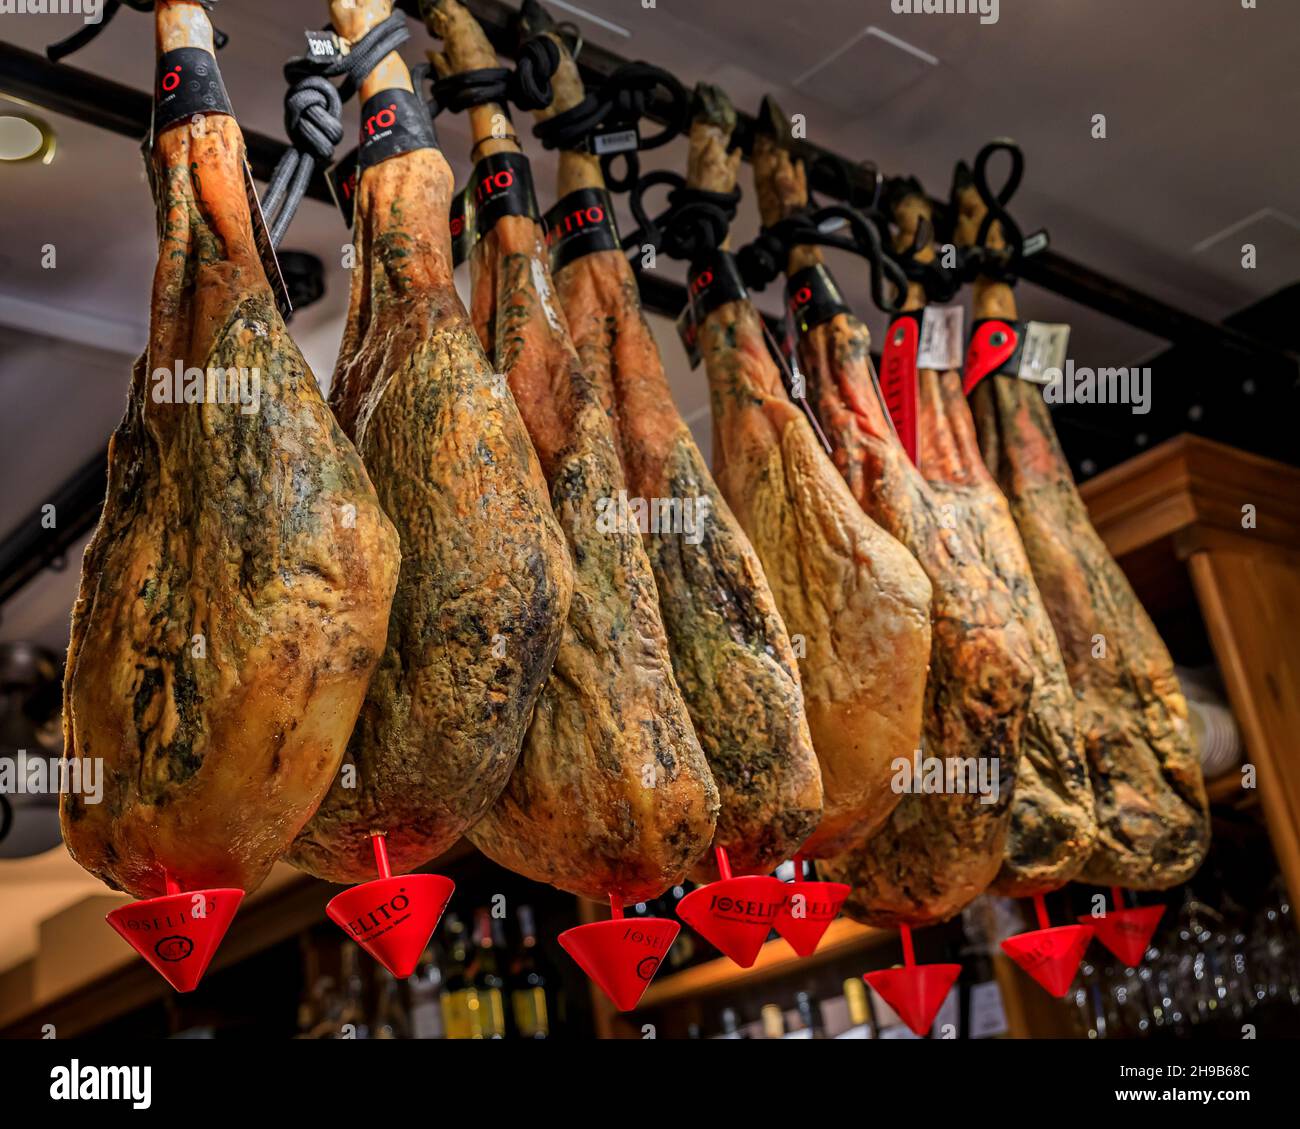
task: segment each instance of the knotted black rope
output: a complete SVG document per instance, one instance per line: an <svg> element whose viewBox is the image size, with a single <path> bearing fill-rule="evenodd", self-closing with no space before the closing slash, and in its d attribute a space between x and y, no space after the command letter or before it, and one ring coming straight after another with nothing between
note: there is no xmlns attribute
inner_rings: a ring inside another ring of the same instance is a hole
<svg viewBox="0 0 1300 1129"><path fill-rule="evenodd" d="M560 49L553 40L545 36L538 36L523 42L514 68L500 67L476 69L442 77L434 82L434 97L438 106L458 113L486 103L511 104L523 111L539 110L549 106L552 100L551 80L560 63Z"/></svg>
<svg viewBox="0 0 1300 1129"><path fill-rule="evenodd" d="M155 5L154 0L104 0L100 22L86 25L72 35L47 47L46 56L52 62L58 62L86 46L102 33L123 6L139 12L151 12ZM213 29L214 47L219 50L227 44L229 38L223 32ZM210 14L218 0L199 0Z"/></svg>
<svg viewBox="0 0 1300 1129"><path fill-rule="evenodd" d="M629 207L639 227L621 241L625 250L648 244L672 258L694 263L718 247L725 241L741 195L739 187L726 194L689 186L682 175L672 171L660 170L639 177L630 188ZM647 190L661 185L669 185L668 208L653 218L648 215L644 198Z"/></svg>
<svg viewBox="0 0 1300 1129"><path fill-rule="evenodd" d="M623 64L604 79L596 90L588 92L578 104L534 126L533 132L545 148L592 152L595 134L635 129L647 114L659 89L667 93L665 123L659 132L638 139L636 150L602 155L601 164L607 187L612 192L631 191L641 176L637 153L660 147L685 131L689 126L690 100L688 92L674 76L658 67L640 61ZM617 155L626 158L622 175L614 174L612 162Z"/></svg>
<svg viewBox="0 0 1300 1129"><path fill-rule="evenodd" d="M285 126L291 145L277 164L261 201L272 245L278 247L305 194L316 165L329 165L337 145L343 138L342 105L354 96L360 83L389 54L411 38L404 14L396 10L385 20L373 26L347 53L329 58L295 57L286 64L283 72L290 85L285 97ZM343 81L337 88L330 79L342 76Z"/></svg>
<svg viewBox="0 0 1300 1129"><path fill-rule="evenodd" d="M880 310L891 314L899 311L907 291L907 278L901 266L884 251L878 228L879 219L845 203L801 211L763 229L755 240L738 250L736 256L741 274L748 286L756 290L763 289L780 275L785 268L791 249L802 244L837 248L861 256L868 264L872 299ZM825 230L837 219L848 227L848 234ZM886 281L896 288L895 296L891 299L886 296Z"/></svg>
<svg viewBox="0 0 1300 1129"><path fill-rule="evenodd" d="M918 221L916 232L907 248L893 250L891 254L909 281L920 284L929 302L940 304L950 303L960 291L963 282L962 263L960 252L953 266L945 266L936 253L927 261L921 261L918 255L934 241L938 225L923 215ZM911 177L892 178L885 187L884 197L888 210L896 213L900 202L910 196L925 197L924 189L916 179ZM891 239L888 222L883 213L878 213L878 225L883 243Z"/></svg>
<svg viewBox="0 0 1300 1129"><path fill-rule="evenodd" d="M1018 279L1021 264L1026 255L1026 238L1005 207L1019 188L1024 173L1024 155L1017 143L1006 139L997 139L984 146L977 155L973 170L967 170L964 164L958 166L954 181L951 214L954 221L958 213L956 194L966 177L970 178L987 210L978 230L974 246L963 247L960 252L962 278L968 282L980 277L1013 285ZM1006 181L996 193L991 190L988 179L988 162L1000 151L1010 155L1011 163ZM999 223L1005 247L992 249L987 244L994 223ZM1047 245L1045 232L1034 236L1035 251Z"/></svg>

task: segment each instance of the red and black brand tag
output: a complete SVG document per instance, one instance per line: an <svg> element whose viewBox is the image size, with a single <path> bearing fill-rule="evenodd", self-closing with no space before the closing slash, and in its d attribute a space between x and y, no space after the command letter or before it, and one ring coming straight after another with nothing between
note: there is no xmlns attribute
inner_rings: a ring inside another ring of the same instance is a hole
<svg viewBox="0 0 1300 1129"><path fill-rule="evenodd" d="M325 174L325 179L336 204L350 230L353 223L356 193L359 179L359 165L360 149L354 148L328 169Z"/></svg>
<svg viewBox="0 0 1300 1129"><path fill-rule="evenodd" d="M882 399L898 436L910 460L915 464L918 457L918 378L917 365L923 311L911 311L896 316L887 329L882 354L880 383Z"/></svg>
<svg viewBox="0 0 1300 1129"><path fill-rule="evenodd" d="M233 114L215 56L201 48L183 47L166 52L159 57L153 111L153 129L155 133L177 122L197 115L212 114Z"/></svg>
<svg viewBox="0 0 1300 1129"><path fill-rule="evenodd" d="M604 189L584 188L568 194L554 205L542 218L553 272L581 257L600 251L619 249L620 243L609 194Z"/></svg>
<svg viewBox="0 0 1300 1129"><path fill-rule="evenodd" d="M787 305L793 320L801 335L843 313L851 312L832 276L823 264L816 264L799 271L788 279L786 290Z"/></svg>
<svg viewBox="0 0 1300 1129"><path fill-rule="evenodd" d="M470 188L468 187L454 194L450 205L449 218L453 266L457 266L466 261L476 239L474 211L469 199Z"/></svg>
<svg viewBox="0 0 1300 1129"><path fill-rule="evenodd" d="M528 158L523 153L498 153L484 157L476 164L468 186L469 201L474 211L475 240L486 236L501 217L510 215L527 216L535 220L540 219Z"/></svg>
<svg viewBox="0 0 1300 1129"><path fill-rule="evenodd" d="M746 299L748 295L734 256L729 251L717 250L694 262L691 266L688 276L688 296L695 321L700 324L709 313L726 303Z"/></svg>
<svg viewBox="0 0 1300 1129"><path fill-rule="evenodd" d="M991 375L1000 374L1016 375L1019 370L1019 358L1024 338L1024 323L994 319L977 319L972 328L972 334L966 358L963 386L965 394L969 395L982 380Z"/></svg>
<svg viewBox="0 0 1300 1129"><path fill-rule="evenodd" d="M437 139L428 107L414 92L399 88L390 88L374 95L362 106L359 157L360 172L394 156L421 149L438 148Z"/></svg>

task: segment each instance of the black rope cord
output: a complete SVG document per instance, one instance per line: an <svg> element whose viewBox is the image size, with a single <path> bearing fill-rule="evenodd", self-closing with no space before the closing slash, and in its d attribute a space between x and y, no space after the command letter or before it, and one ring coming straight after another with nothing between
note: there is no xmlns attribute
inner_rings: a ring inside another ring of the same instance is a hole
<svg viewBox="0 0 1300 1129"><path fill-rule="evenodd" d="M630 250L648 244L672 258L694 263L718 247L725 241L741 195L739 186L728 193L719 193L688 186L682 174L662 169L640 177L630 186L629 207L639 227L622 240L623 249ZM644 198L647 191L661 185L669 185L668 208L653 218L648 215Z"/></svg>
<svg viewBox="0 0 1300 1129"><path fill-rule="evenodd" d="M887 313L899 313L907 290L907 277L901 265L884 250L879 230L883 220L878 213L868 213L844 204L804 210L763 229L755 240L738 250L736 256L741 274L748 286L756 290L762 290L783 272L793 246L814 245L841 249L862 257L868 263L871 295L877 307ZM840 219L848 228L848 234L824 230L828 223ZM895 287L895 296L891 299L886 296L886 281Z"/></svg>
<svg viewBox="0 0 1300 1129"><path fill-rule="evenodd" d="M560 48L547 36L538 36L523 42L515 68L502 67L484 68L462 72L437 79L433 84L435 102L439 106L458 113L486 103L511 104L525 112L546 108L552 100L551 80L560 63Z"/></svg>
<svg viewBox="0 0 1300 1129"><path fill-rule="evenodd" d="M979 228L974 245L960 249L960 274L964 281L971 281L980 276L996 281L1014 285L1019 276L1020 266L1025 256L1025 238L1020 228L1006 210L1006 206L1020 186L1024 170L1024 155L1017 143L1006 139L997 139L985 145L978 153L972 171L963 164L958 164L953 185L954 199L950 210L954 223L958 211L955 198L958 189L969 176L988 211ZM1010 157L1010 167L1006 181L996 194L990 189L988 178L988 163L999 152L1006 152ZM1005 247L995 249L986 245L994 222L1000 225Z"/></svg>
<svg viewBox="0 0 1300 1129"><path fill-rule="evenodd" d="M666 122L659 132L638 139L636 150L602 155L601 166L607 188L612 192L631 192L641 176L637 153L661 147L684 132L689 124L690 94L672 74L656 66L638 61L623 64L604 79L596 90L588 92L578 104L534 126L533 132L545 148L593 152L593 139L597 134L636 129L654 101L656 92L662 90L667 94ZM612 161L621 155L626 161L621 175L615 174Z"/></svg>
<svg viewBox="0 0 1300 1129"><path fill-rule="evenodd" d="M72 35L47 47L46 54L49 60L56 63L85 47L102 33L123 6L142 13L152 12L155 5L154 0L104 0L100 23L86 25ZM220 51L227 43L229 37L214 27L214 47ZM210 14L219 0L199 0Z"/></svg>
<svg viewBox="0 0 1300 1129"><path fill-rule="evenodd" d="M342 105L353 97L361 81L374 70L383 59L411 38L404 13L395 10L388 18L374 26L344 54L326 59L295 57L286 64L283 72L290 85L285 97L285 126L291 145L278 162L261 201L273 248L279 246L304 196L316 166L329 164L345 132L342 120ZM343 81L337 88L330 79L342 76Z"/></svg>
<svg viewBox="0 0 1300 1129"><path fill-rule="evenodd" d="M920 284L929 302L944 304L952 302L960 291L963 282L962 261L960 252L953 266L945 266L937 254L928 261L922 263L917 255L936 238L938 224L922 216L910 245L900 250L891 251L892 258L896 261L909 281ZM884 196L887 211L893 212L900 201L909 196L924 196L924 190L918 181L911 177L891 178L885 187ZM878 222L883 243L891 239L887 218L882 212Z"/></svg>

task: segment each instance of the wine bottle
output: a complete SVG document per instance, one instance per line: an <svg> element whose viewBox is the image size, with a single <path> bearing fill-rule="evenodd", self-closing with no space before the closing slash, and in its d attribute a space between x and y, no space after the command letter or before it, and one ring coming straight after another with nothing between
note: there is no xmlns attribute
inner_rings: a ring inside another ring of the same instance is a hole
<svg viewBox="0 0 1300 1129"><path fill-rule="evenodd" d="M486 908L478 908L475 917L475 957L469 980L475 994L470 1001L472 1038L503 1039L506 1033L504 1010L504 980L501 974L493 933L491 912Z"/></svg>
<svg viewBox="0 0 1300 1129"><path fill-rule="evenodd" d="M377 965L375 977L379 985L373 1030L373 1038L386 1040L410 1038L410 1027L408 1014L402 997L401 985L388 969Z"/></svg>
<svg viewBox="0 0 1300 1129"><path fill-rule="evenodd" d="M369 1039L371 1035L365 996L365 985L360 969L360 949L353 942L344 942L341 952L341 962L343 986L343 1003L339 1017L340 1028L337 1037L352 1039Z"/></svg>
<svg viewBox="0 0 1300 1129"><path fill-rule="evenodd" d="M511 1011L517 1036L527 1039L545 1039L550 1037L550 1025L547 995L547 974L539 956L536 929L531 906L521 905L517 912L520 936L520 946L512 963L510 975L510 991Z"/></svg>
<svg viewBox="0 0 1300 1129"><path fill-rule="evenodd" d="M442 972L435 958L432 941L422 954L415 972L408 983L411 1036L415 1039L441 1039L447 1037L441 998L443 987Z"/></svg>
<svg viewBox="0 0 1300 1129"><path fill-rule="evenodd" d="M464 924L456 914L448 913L445 920L446 949L448 954L446 972L441 1001L446 1039L467 1039L473 1037L470 1018L469 997L473 990L466 980L466 967L468 963L468 943Z"/></svg>

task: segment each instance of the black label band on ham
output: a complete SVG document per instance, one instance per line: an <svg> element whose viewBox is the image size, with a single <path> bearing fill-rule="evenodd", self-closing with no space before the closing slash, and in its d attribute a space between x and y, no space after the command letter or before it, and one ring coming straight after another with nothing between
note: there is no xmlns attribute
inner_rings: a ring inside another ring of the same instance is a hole
<svg viewBox="0 0 1300 1129"><path fill-rule="evenodd" d="M182 47L163 53L158 60L152 128L155 133L177 122L197 115L217 113L234 116L215 57L202 48Z"/></svg>
<svg viewBox="0 0 1300 1129"><path fill-rule="evenodd" d="M390 88L368 98L362 108L359 159L360 172L392 157L415 150L439 147L428 107L414 92L400 88Z"/></svg>
<svg viewBox="0 0 1300 1129"><path fill-rule="evenodd" d="M729 251L715 250L692 263L688 276L688 303L676 321L678 333L686 349L692 370L698 366L701 356L698 346L698 327L709 313L728 302L746 300L748 294L734 256Z"/></svg>
<svg viewBox="0 0 1300 1129"><path fill-rule="evenodd" d="M475 213L470 197L471 185L452 196L449 212L449 225L451 237L453 267L458 266L467 260L477 237L475 226Z"/></svg>
<svg viewBox="0 0 1300 1129"><path fill-rule="evenodd" d="M475 166L469 184L468 203L473 206L474 240L486 236L501 217L511 215L526 216L539 221L540 215L535 195L529 160L523 153L497 153L482 158Z"/></svg>
<svg viewBox="0 0 1300 1129"><path fill-rule="evenodd" d="M568 194L546 212L543 222L553 273L579 258L600 251L619 249L620 243L610 197L604 189L582 188Z"/></svg>
<svg viewBox="0 0 1300 1129"><path fill-rule="evenodd" d="M360 148L354 148L326 170L325 178L334 200L342 215L348 228L352 227L354 214L356 193L360 170L359 166Z"/></svg>
<svg viewBox="0 0 1300 1129"><path fill-rule="evenodd" d="M789 277L786 289L787 304L795 324L801 334L829 321L838 314L851 312L831 274L823 264L814 264Z"/></svg>
<svg viewBox="0 0 1300 1129"><path fill-rule="evenodd" d="M729 251L717 250L706 255L692 264L688 279L688 294L695 321L701 323L709 313L728 302L746 300L748 294L734 256Z"/></svg>

